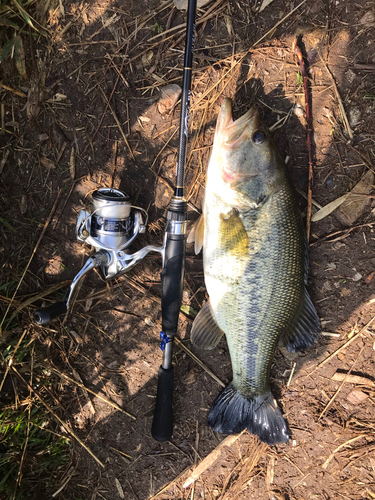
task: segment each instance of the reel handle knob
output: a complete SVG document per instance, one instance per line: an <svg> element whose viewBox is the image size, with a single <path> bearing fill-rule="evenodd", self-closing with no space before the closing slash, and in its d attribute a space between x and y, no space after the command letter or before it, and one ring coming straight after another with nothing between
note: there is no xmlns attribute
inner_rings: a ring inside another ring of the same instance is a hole
<svg viewBox="0 0 375 500"><path fill-rule="evenodd" d="M40 325L45 325L57 316L65 314L67 311L67 306L66 302L57 302L45 308L42 308L35 311L33 316L36 323Z"/></svg>
<svg viewBox="0 0 375 500"><path fill-rule="evenodd" d="M151 432L152 436L156 441L163 442L167 441L171 438L173 431L173 416L172 411L173 389L173 367L166 369L160 366L158 378L158 382L156 403L154 415Z"/></svg>

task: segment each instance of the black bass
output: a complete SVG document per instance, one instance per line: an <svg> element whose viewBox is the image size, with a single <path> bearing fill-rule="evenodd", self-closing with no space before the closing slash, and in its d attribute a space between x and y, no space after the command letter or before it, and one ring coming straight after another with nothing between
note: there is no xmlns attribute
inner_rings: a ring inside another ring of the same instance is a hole
<svg viewBox="0 0 375 500"><path fill-rule="evenodd" d="M223 102L217 121L213 148L207 172L203 211L188 238L188 242L195 241L196 254L203 247L203 258L205 282L210 299L197 315L192 328L191 338L194 345L208 349L215 347L224 333L226 335L233 371L233 380L216 399L209 414L208 423L215 431L227 434L237 433L246 428L268 444L288 441L289 435L285 421L270 390L270 371L277 345L284 345L291 352L303 350L315 342L321 330L320 322L305 286L308 272L308 247L302 220L285 164L272 143L265 128L261 125L258 110L254 107L239 119L233 122L231 100L226 98Z"/></svg>

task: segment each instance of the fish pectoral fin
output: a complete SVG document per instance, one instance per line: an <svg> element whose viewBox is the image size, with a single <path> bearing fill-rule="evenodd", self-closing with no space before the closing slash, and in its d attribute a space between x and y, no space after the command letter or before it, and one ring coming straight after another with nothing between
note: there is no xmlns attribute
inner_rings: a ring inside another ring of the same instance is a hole
<svg viewBox="0 0 375 500"><path fill-rule="evenodd" d="M196 255L200 252L203 246L204 232L204 217L203 212L200 217L195 221L192 227L187 239L187 243L191 243L195 242L195 246L194 250Z"/></svg>
<svg viewBox="0 0 375 500"><path fill-rule="evenodd" d="M301 351L313 345L318 338L321 332L321 325L316 310L306 289L304 287L304 292L302 295L300 305L294 319L287 328L280 340L282 345L283 345L292 353Z"/></svg>
<svg viewBox="0 0 375 500"><path fill-rule="evenodd" d="M239 257L247 257L249 250L249 241L247 233L239 213L238 211L233 209L228 214L220 216L220 226L219 230L220 238L220 245L226 255L233 253Z"/></svg>
<svg viewBox="0 0 375 500"><path fill-rule="evenodd" d="M199 312L194 321L191 332L191 341L195 347L206 349L212 349L216 347L224 333L218 325L213 317L210 304L208 301Z"/></svg>

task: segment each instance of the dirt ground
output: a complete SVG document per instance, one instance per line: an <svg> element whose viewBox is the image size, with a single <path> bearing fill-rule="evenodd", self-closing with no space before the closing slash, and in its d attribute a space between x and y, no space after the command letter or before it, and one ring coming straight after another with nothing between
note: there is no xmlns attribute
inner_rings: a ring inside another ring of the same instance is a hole
<svg viewBox="0 0 375 500"><path fill-rule="evenodd" d="M62 299L67 285L37 301L38 294L74 277L91 251L75 239L75 225L79 209L90 205L90 193L101 187L115 187L130 193L133 204L149 211L148 232L138 236L133 249L162 242L166 211L173 191L178 142L179 104L167 115L158 113L159 90L169 83L182 84L185 12L176 10L171 1L93 0L89 2L61 0L47 14L48 37L25 36L26 78L21 80L10 57L3 60L1 89L0 182L1 238L1 284L13 284L1 290L0 305L4 314L16 285L22 282L7 317L29 299L4 335L19 335L25 328L38 347L39 357L35 369L49 369L52 390L60 405L56 411L105 467L101 466L75 441L73 461L58 480L62 488L56 499L254 499L296 500L341 498L355 500L375 498L375 437L374 400L375 298L375 223L372 196L364 197L356 220L335 212L312 224L309 290L325 331L316 345L300 355L278 350L272 372L273 391L287 420L292 438L287 445L265 446L249 434L243 434L192 484L183 488L190 473L225 438L207 428L206 419L214 399L231 378L231 364L225 340L213 352L195 350L189 339L192 317L182 313L173 358L175 368L174 433L170 442L157 443L150 434L160 362L160 258L151 254L133 270L117 280L105 284L95 272L86 277L72 311L43 328L32 323L34 309ZM186 183L190 226L200 212L209 153L222 96L232 96L237 117L257 103L297 188L301 210L305 216L308 170L303 89L292 45L299 35L310 72L309 88L313 117L314 203L325 205L350 191L366 173L368 194L374 186L375 128L375 11L373 2L344 0L297 2L275 0L259 13L262 2L214 0L198 11L194 60ZM192 245L188 245L183 302L197 312L206 298L201 255L195 256ZM119 411L58 374L79 377L87 388L113 401L132 416ZM48 499L55 490L39 491L37 485L28 498ZM64 432L60 424L52 420L49 428ZM44 224L50 217L49 224L37 246ZM195 354L216 379L191 356ZM37 248L26 273L26 265Z"/></svg>

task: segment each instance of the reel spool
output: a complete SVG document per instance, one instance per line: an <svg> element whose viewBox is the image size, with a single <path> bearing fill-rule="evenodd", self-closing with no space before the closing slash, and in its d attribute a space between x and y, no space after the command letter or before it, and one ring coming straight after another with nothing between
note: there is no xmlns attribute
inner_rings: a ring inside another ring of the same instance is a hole
<svg viewBox="0 0 375 500"><path fill-rule="evenodd" d="M106 188L103 188L96 191L92 194L93 201L92 206L92 212L81 210L79 213L76 226L76 233L78 241L87 242L88 237L92 237L90 243L97 248L116 250L126 247L131 235L134 219L131 215L131 203L129 195L118 190Z"/></svg>

